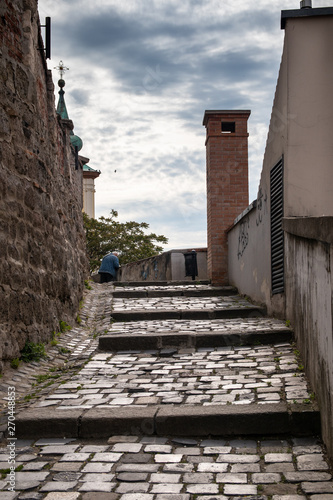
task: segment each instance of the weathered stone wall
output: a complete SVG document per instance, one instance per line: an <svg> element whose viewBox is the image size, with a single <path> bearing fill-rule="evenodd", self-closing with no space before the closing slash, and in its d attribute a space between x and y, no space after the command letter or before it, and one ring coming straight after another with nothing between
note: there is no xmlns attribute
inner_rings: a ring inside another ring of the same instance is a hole
<svg viewBox="0 0 333 500"><path fill-rule="evenodd" d="M83 292L83 284L87 268L84 233L82 219L82 169L75 170L75 160L69 139L69 132L73 125L71 121L60 121L55 113L54 90L51 74L47 67L42 45L37 7L37 0L3 0L0 6L0 177L0 358L6 361L17 356L27 340L44 342L50 339L53 330L57 330L59 319L73 323Z"/></svg>
<svg viewBox="0 0 333 500"><path fill-rule="evenodd" d="M286 314L294 330L298 348L305 366L306 373L310 381L320 407L322 426L322 435L331 459L333 455L333 367L332 363L333 355L333 281L332 277L333 255L333 217L314 217L288 218L283 220L283 227L285 231L286 241Z"/></svg>
<svg viewBox="0 0 333 500"><path fill-rule="evenodd" d="M191 250L171 250L160 255L124 265L119 270L117 279L124 282L133 281L190 281L193 279L189 276L185 276L185 264L184 253L191 252ZM196 249L198 273L197 280L207 280L207 249Z"/></svg>

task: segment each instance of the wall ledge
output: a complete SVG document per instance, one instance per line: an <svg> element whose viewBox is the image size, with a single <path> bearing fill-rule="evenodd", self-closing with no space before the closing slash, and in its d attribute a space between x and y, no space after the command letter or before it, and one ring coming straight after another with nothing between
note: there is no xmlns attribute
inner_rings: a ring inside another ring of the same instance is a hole
<svg viewBox="0 0 333 500"><path fill-rule="evenodd" d="M282 219L282 229L286 232L299 237L320 241L332 244L333 242L333 216L322 216L320 217L287 217Z"/></svg>
<svg viewBox="0 0 333 500"><path fill-rule="evenodd" d="M281 10L281 29L283 30L285 29L287 20L291 18L306 18L318 16L326 16L333 15L333 7L324 7L320 8L297 9L291 10Z"/></svg>
<svg viewBox="0 0 333 500"><path fill-rule="evenodd" d="M235 225L236 225L247 215L254 209L256 208L257 204L257 200L255 200L239 215L238 215L231 226L227 228L226 232L228 233L231 229L232 230Z"/></svg>

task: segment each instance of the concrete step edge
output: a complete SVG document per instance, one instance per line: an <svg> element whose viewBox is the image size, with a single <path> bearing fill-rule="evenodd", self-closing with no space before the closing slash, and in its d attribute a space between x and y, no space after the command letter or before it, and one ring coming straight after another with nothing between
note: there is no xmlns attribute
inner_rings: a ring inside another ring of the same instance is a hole
<svg viewBox="0 0 333 500"><path fill-rule="evenodd" d="M266 329L259 332L245 332L240 331L231 333L220 332L204 333L171 333L167 332L163 333L146 335L120 334L104 335L99 337L99 350L107 351L127 350L130 342L131 349L137 350L170 348L171 347L186 347L190 348L209 347L239 346L244 345L248 346L255 345L265 345L286 342L291 342L293 338L293 330L286 328L282 330Z"/></svg>
<svg viewBox="0 0 333 500"><path fill-rule="evenodd" d="M232 287L220 287L215 289L207 290L189 290L191 289L178 290L127 290L117 286L113 292L113 298L149 298L172 297L218 297L233 296L238 293L237 289Z"/></svg>
<svg viewBox="0 0 333 500"><path fill-rule="evenodd" d="M202 320L225 319L256 317L262 317L266 315L266 310L264 307L256 306L249 306L247 307L231 307L227 309L215 310L216 309L171 310L163 310L149 311L145 310L131 311L133 310L126 311L112 312L111 315L112 319L116 321L146 321L158 319L165 319L184 320L193 319Z"/></svg>
<svg viewBox="0 0 333 500"><path fill-rule="evenodd" d="M316 407L309 405L287 405L283 403L262 405L255 404L243 406L228 405L222 406L178 406L168 405L164 406L113 408L108 409L72 410L58 410L35 408L23 411L16 416L16 438L31 438L37 435L41 438L63 437L70 438L102 438L122 434L138 435L183 436L254 436L291 435L295 436L316 435L320 434L320 413Z"/></svg>

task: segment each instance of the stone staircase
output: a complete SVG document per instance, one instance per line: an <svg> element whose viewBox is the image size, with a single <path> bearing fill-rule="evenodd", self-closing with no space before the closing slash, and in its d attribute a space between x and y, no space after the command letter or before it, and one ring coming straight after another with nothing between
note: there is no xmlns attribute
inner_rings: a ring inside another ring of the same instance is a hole
<svg viewBox="0 0 333 500"><path fill-rule="evenodd" d="M231 287L213 288L209 284L169 283L156 284L128 283L109 286L111 306L110 327L99 336L99 352L83 366L74 380L64 384L42 402L18 416L17 425L19 434L28 438L38 431L40 436L55 437L63 436L66 428L66 437L99 438L121 433L143 432L159 435L175 434L185 436L283 434L300 435L320 433L320 414L314 403L304 375L300 371L291 342L293 332L283 322L265 317L265 310L241 297Z"/></svg>
<svg viewBox="0 0 333 500"><path fill-rule="evenodd" d="M320 440L320 415L304 374L298 352L292 342L292 330L281 321L267 317L264 309L239 296L231 287L216 288L204 283L158 283L94 284L83 312L84 324L78 333L84 339L91 337L90 356L74 351L75 361L69 354L66 372L60 377L59 382L42 389L37 399L30 401L16 416L18 463L22 469L17 475L17 493L2 498L28 499L129 500L205 500L249 497L264 500L332 500L333 482ZM0 485L0 497L5 494L5 479ZM7 450L0 448L0 463Z"/></svg>

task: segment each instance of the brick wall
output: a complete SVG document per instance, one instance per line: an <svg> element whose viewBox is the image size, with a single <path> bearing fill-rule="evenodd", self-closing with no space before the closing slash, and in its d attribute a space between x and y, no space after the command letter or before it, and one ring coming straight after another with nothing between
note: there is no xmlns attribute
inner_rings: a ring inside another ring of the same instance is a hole
<svg viewBox="0 0 333 500"><path fill-rule="evenodd" d="M82 169L76 170L74 155L70 145L69 132L73 125L71 121L61 121L55 111L54 88L50 71L48 71L43 51L39 50L42 44L36 0L3 0L0 5L0 168L1 181L0 186L0 370L4 362L18 356L27 339L36 342L47 342L52 337L52 331L58 329L60 319L74 324L82 296L84 279L87 274L87 263L82 216Z"/></svg>
<svg viewBox="0 0 333 500"><path fill-rule="evenodd" d="M247 122L251 111L206 111L203 123L207 130L206 147L207 191L207 240L208 276L214 284L228 285L227 230L236 218L248 205L248 141Z"/></svg>

